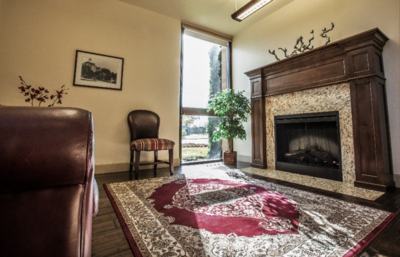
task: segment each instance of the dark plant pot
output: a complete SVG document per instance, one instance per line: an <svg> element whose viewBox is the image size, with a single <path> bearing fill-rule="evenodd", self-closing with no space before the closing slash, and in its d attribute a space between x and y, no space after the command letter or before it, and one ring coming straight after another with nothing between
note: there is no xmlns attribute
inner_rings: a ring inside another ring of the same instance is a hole
<svg viewBox="0 0 400 257"><path fill-rule="evenodd" d="M223 161L224 159L224 164L229 165L236 165L237 159L237 152L235 151L231 151L233 152L224 152L224 156Z"/></svg>

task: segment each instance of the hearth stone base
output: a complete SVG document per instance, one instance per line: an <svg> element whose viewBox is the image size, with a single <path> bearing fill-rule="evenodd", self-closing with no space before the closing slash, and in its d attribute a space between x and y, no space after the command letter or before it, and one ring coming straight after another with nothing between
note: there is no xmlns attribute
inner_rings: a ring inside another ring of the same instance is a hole
<svg viewBox="0 0 400 257"><path fill-rule="evenodd" d="M278 180L292 183L306 186L343 194L373 201L377 199L382 196L385 192L371 190L359 187L355 187L353 183L347 183L326 179L319 178L303 175L272 169L263 169L250 167L248 168L241 169L243 172L257 175L274 179Z"/></svg>

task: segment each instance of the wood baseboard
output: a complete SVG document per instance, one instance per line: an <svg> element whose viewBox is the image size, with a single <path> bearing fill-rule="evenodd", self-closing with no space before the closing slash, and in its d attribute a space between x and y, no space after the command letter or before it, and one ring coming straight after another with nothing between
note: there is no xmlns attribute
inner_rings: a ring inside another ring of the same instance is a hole
<svg viewBox="0 0 400 257"><path fill-rule="evenodd" d="M95 167L95 174L115 173L120 172L125 172L129 171L129 166L130 168L129 162L125 162L121 163L116 163L96 164ZM174 162L174 167L176 167L180 166L180 159L175 157ZM153 165L150 165L146 166L140 166L140 170L143 170L152 169ZM167 168L170 166L166 164L161 164L156 167L161 168Z"/></svg>
<svg viewBox="0 0 400 257"><path fill-rule="evenodd" d="M369 183L361 181L355 181L354 184L355 187L359 187L367 189L379 191L384 192L394 192L396 189L395 184L393 181L385 185Z"/></svg>

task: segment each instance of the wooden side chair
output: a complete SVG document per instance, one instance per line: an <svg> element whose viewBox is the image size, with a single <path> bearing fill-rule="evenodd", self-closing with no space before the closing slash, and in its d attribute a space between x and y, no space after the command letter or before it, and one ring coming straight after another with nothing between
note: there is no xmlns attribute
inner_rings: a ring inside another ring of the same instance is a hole
<svg viewBox="0 0 400 257"><path fill-rule="evenodd" d="M157 164L169 164L170 171L170 175L173 175L174 170L173 161L173 154L174 142L170 140L158 138L160 123L160 117L154 112L146 110L134 110L128 114L128 122L131 136L130 151L131 151L130 158L130 173L134 165L135 169L135 178L137 181L138 177L139 167L142 165L154 165L154 176L157 177ZM148 163L140 163L140 157L141 151L154 151L154 162ZM158 150L169 150L169 162L158 160Z"/></svg>

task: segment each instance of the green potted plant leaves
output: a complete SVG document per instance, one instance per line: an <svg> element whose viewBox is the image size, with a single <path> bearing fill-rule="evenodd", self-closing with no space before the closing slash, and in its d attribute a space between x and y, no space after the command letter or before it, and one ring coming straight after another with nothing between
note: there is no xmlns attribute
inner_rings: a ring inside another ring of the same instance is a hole
<svg viewBox="0 0 400 257"><path fill-rule="evenodd" d="M213 134L213 141L217 141L223 139L227 139L229 150L224 152L224 163L232 165L236 164L237 151L233 151L233 139L236 138L243 140L246 138L246 132L242 123L247 121L247 115L251 112L249 99L243 95L244 90L235 93L233 89L228 89L220 93L217 93L208 103L208 112L212 110L214 111L214 115L220 118L220 122Z"/></svg>

